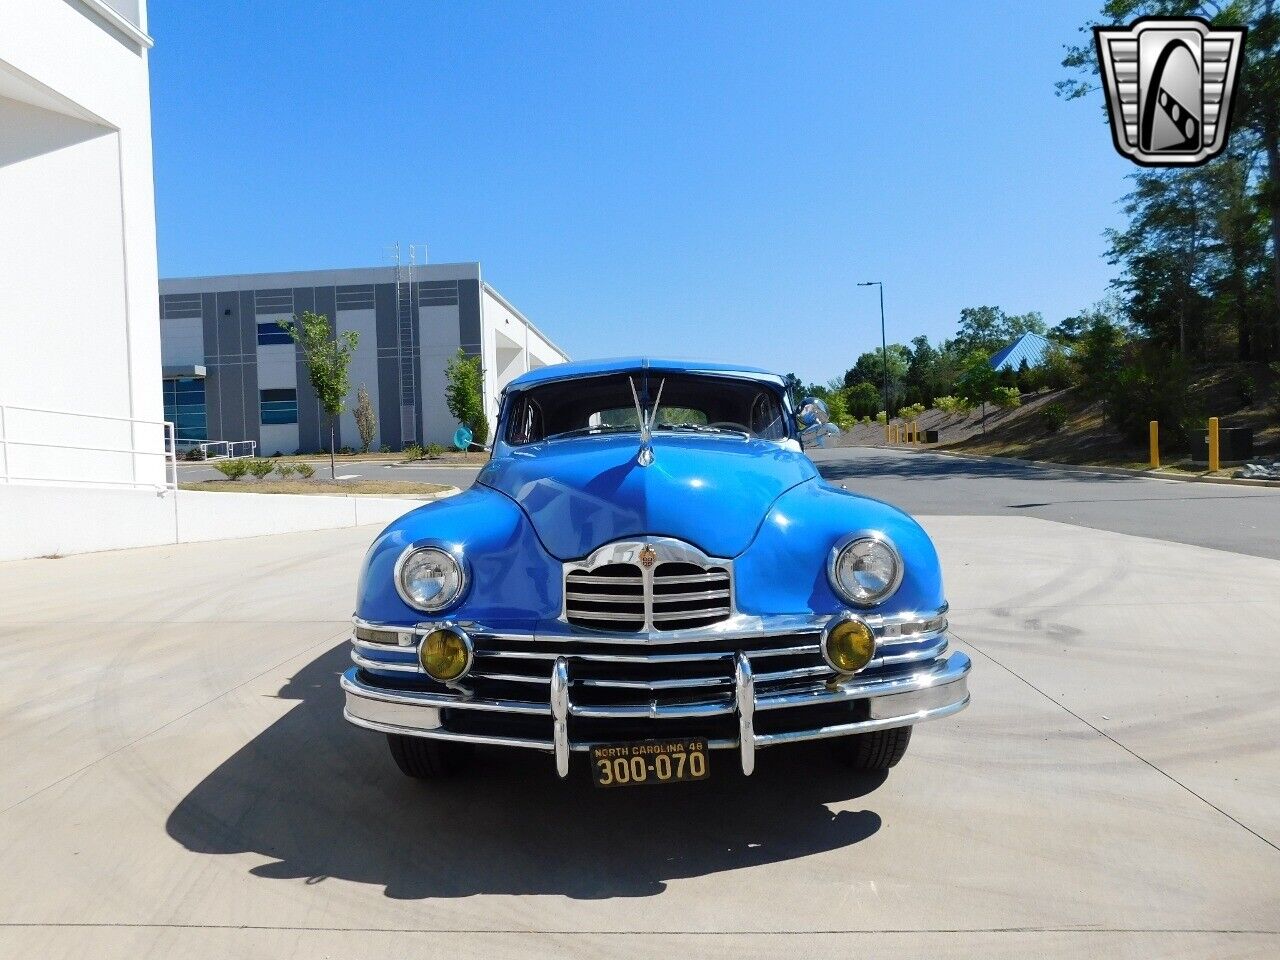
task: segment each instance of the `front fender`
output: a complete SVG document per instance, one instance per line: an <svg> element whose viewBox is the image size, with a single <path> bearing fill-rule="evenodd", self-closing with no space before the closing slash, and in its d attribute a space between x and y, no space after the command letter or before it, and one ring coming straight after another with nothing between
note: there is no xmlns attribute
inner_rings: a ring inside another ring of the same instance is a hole
<svg viewBox="0 0 1280 960"><path fill-rule="evenodd" d="M546 552L520 508L505 496L483 487L474 487L460 495L425 505L399 518L378 534L366 556L357 590L356 616L369 621L392 624L408 624L439 619L472 619L489 624L531 627L539 618L558 617L561 609L561 564ZM414 609L402 600L395 587L393 570L396 560L407 547L420 545L439 545L462 559L468 582L460 603L434 614Z"/></svg>
<svg viewBox="0 0 1280 960"><path fill-rule="evenodd" d="M775 500L750 546L734 562L735 596L739 610L749 614L834 613L850 608L834 591L827 576L827 563L832 547L847 534L868 529L881 532L895 544L904 562L904 576L898 591L881 606L867 609L868 613L925 612L940 609L945 601L939 561L931 540L915 520L890 504L860 496L818 480L795 487Z"/></svg>

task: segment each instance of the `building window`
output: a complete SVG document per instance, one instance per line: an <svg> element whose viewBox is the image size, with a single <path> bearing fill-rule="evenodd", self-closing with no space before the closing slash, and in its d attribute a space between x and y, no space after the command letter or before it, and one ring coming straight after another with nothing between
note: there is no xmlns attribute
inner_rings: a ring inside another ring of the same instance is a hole
<svg viewBox="0 0 1280 960"><path fill-rule="evenodd" d="M205 380L196 378L180 378L163 380L164 419L174 423L176 440L204 441L208 439L207 431L205 391Z"/></svg>
<svg viewBox="0 0 1280 960"><path fill-rule="evenodd" d="M298 423L297 393L296 389L265 389L260 391L261 424L294 424Z"/></svg>
<svg viewBox="0 0 1280 960"><path fill-rule="evenodd" d="M289 333L273 322L257 324L259 345L291 344L293 342Z"/></svg>

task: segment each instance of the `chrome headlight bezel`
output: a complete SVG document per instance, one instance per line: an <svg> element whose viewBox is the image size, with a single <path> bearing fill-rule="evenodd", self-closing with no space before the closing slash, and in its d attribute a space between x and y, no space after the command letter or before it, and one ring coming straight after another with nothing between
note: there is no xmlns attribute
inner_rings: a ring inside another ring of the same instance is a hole
<svg viewBox="0 0 1280 960"><path fill-rule="evenodd" d="M467 568L464 562L443 546L432 544L416 544L405 549L396 560L393 571L393 580L397 593L406 604L414 609L426 612L435 613L445 610L457 603L464 594L468 584ZM456 571L457 585L450 595L441 594L442 599L430 604L421 603L413 597L406 588L403 578L405 568L410 560L416 556L427 553L440 554Z"/></svg>
<svg viewBox="0 0 1280 960"><path fill-rule="evenodd" d="M895 594L901 584L905 571L903 559L892 540L879 531L869 530L849 534L839 540L830 550L827 566L828 578L833 590L844 600L855 607L866 609L878 606ZM873 543L887 549L894 562L894 574L884 589L873 597L861 596L849 589L841 581L838 575L842 555L863 542Z"/></svg>

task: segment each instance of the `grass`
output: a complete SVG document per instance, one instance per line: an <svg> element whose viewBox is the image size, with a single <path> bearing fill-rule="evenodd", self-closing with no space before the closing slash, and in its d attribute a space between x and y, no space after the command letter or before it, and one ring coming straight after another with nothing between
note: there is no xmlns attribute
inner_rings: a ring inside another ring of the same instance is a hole
<svg viewBox="0 0 1280 960"><path fill-rule="evenodd" d="M313 480L233 480L219 479L180 483L180 489L207 492L226 492L266 494L405 496L434 496L452 488L445 484L354 479L345 481Z"/></svg>
<svg viewBox="0 0 1280 960"><path fill-rule="evenodd" d="M387 453L372 451L368 453L336 454L334 459L336 463L370 461L397 462L409 462L404 452L391 452ZM489 453L476 451L464 453L451 450L435 459L425 458L417 462L461 463L486 463L490 457ZM296 454L273 456L259 450L260 459L268 459L275 463L289 463L308 462L313 464L328 463L329 457L327 453ZM179 463L203 463L207 461L189 461L180 458ZM208 461L211 464L217 461Z"/></svg>

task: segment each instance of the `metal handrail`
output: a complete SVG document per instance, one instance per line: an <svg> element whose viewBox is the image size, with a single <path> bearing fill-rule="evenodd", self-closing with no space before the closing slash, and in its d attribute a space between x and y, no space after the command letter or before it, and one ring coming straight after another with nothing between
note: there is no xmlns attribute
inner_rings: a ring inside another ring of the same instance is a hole
<svg viewBox="0 0 1280 960"><path fill-rule="evenodd" d="M82 484L149 488L164 491L177 489L176 444L174 425L171 421L119 416L8 404L0 404L0 483L19 481L31 483ZM82 477L54 476L28 476L11 473L10 450L15 447L126 454L131 457L144 456L159 456L164 458L165 471L163 484L137 480L137 463L131 459L131 480L110 480ZM16 439L8 434L12 423L11 412L31 413L129 424L132 438L135 425L160 426L162 431L162 450L132 446L115 447Z"/></svg>

